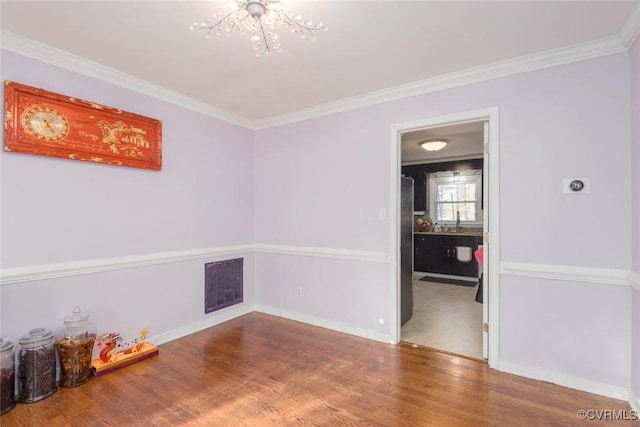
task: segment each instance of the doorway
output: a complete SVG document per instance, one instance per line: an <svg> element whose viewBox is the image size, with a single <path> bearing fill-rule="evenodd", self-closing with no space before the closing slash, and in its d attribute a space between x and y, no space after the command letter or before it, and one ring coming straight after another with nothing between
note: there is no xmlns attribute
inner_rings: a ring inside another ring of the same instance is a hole
<svg viewBox="0 0 640 427"><path fill-rule="evenodd" d="M392 320L395 319L395 327L394 342L402 340L400 298L400 250L399 235L400 205L399 192L402 156L402 138L406 135L427 130L445 129L452 126L462 127L471 125L483 128L483 148L481 154L484 161L483 176L484 210L482 242L484 248L483 277L483 287L482 322L477 326L482 338L482 357L488 360L490 367L497 359L499 321L498 316L499 286L498 261L499 210L498 199L498 109L493 108L462 113L405 123L392 126L391 190L390 229L391 243L390 266L391 282Z"/></svg>

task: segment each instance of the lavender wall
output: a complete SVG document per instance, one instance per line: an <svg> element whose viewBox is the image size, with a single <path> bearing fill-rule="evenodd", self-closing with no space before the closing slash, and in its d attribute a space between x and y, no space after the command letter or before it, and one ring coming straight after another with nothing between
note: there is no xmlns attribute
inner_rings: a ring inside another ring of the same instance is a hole
<svg viewBox="0 0 640 427"><path fill-rule="evenodd" d="M640 216L640 82L638 78L640 74L640 42L636 41L630 52L631 76L631 106L632 152L631 160L632 176L632 217L636 219L632 225L632 240L633 244L632 251L633 259L632 263L635 286L633 291L632 310L632 372L631 377L632 391L635 395L636 410L640 408L640 225L637 220Z"/></svg>
<svg viewBox="0 0 640 427"><path fill-rule="evenodd" d="M379 209L389 206L389 121L372 119L375 109L357 111L257 132L255 146L255 178L256 243L327 249L388 252L388 221L379 219ZM389 315L389 273L388 264L325 258L256 254L256 284L257 300L272 312L385 341L390 340ZM296 297L296 287L301 287L303 295Z"/></svg>
<svg viewBox="0 0 640 427"><path fill-rule="evenodd" d="M630 192L629 71L627 54L620 54L433 93L257 132L255 140L255 189L256 239L257 243L360 250L389 251L389 223L378 218L379 207L389 207L390 128L393 124L497 106L500 113L500 168L501 262L629 270L631 265L631 213ZM627 389L630 364L630 287L502 275L500 364L528 372L546 372L548 377L562 377ZM390 336L388 269L364 262L339 263L332 260L280 255L276 261L268 254L256 254L256 283L258 299L281 311L327 320L343 319L353 328ZM562 195L562 178L587 176L591 181L591 194ZM295 286L306 286L309 297L294 298ZM603 218L609 218L614 227L603 227ZM611 215L611 207L615 205L615 219ZM375 267L376 275L368 274Z"/></svg>
<svg viewBox="0 0 640 427"><path fill-rule="evenodd" d="M151 256L155 254L253 244L253 136L251 131L235 127L202 115L71 72L3 51L1 78L116 107L163 121L163 166L161 172L6 152L0 154L2 221L2 267L5 272L19 267L36 268L49 264L86 262L131 256ZM119 331L126 337L146 327L155 337L213 317L204 315L203 290L204 262L218 258L210 255L205 259L23 283L14 283L2 285L2 336L15 339L37 325L54 329L62 324L62 318L78 305L87 312L100 331ZM235 255L245 257L246 305L253 305L253 252Z"/></svg>
<svg viewBox="0 0 640 427"><path fill-rule="evenodd" d="M253 133L98 81L4 52L0 77L91 100L163 120L165 162L162 173L11 153L0 154L3 269L196 249L258 244L259 252L246 252L246 306L383 340L391 337L389 266L374 255L389 252L389 223L380 217L380 208L390 209L390 129L393 124L490 107L500 107L500 261L573 268L631 269L631 203L629 62L626 53L442 91ZM629 287L501 274L500 365L628 389L631 351L631 291ZM208 319L202 313L202 260L197 260L1 286L2 335L14 339L34 326L56 327L75 304L82 306L99 328L135 334L143 326L162 336ZM590 195L562 195L561 179L573 176L591 178ZM615 227L603 227L603 218L611 218L611 206L615 206ZM351 250L365 257L352 260Z"/></svg>

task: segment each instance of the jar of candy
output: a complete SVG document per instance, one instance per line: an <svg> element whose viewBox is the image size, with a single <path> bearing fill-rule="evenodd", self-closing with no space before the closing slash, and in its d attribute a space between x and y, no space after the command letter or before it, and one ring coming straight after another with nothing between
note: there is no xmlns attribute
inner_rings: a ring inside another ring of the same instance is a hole
<svg viewBox="0 0 640 427"><path fill-rule="evenodd" d="M15 407L15 363L13 345L12 341L0 338L0 415L6 413Z"/></svg>
<svg viewBox="0 0 640 427"><path fill-rule="evenodd" d="M93 348L96 336L96 328L88 321L89 315L81 312L80 307L75 307L72 313L64 317L64 326L56 335L55 343L60 362L61 373L60 380L60 386L65 387L72 387L80 385L91 379L92 373L92 358Z"/></svg>
<svg viewBox="0 0 640 427"><path fill-rule="evenodd" d="M52 331L47 331L43 328L37 328L29 331L29 333L21 337L18 342L20 347L18 354L17 367L18 385L17 402L29 403L38 401L50 396L57 391L56 380L56 360L55 356L56 352L54 342L54 335Z"/></svg>

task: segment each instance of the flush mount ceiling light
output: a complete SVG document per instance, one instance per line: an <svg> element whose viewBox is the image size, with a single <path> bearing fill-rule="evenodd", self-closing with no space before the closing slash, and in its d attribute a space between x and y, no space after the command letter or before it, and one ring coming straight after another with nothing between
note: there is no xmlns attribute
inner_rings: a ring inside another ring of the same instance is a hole
<svg viewBox="0 0 640 427"><path fill-rule="evenodd" d="M300 39L309 39L315 42L315 31L328 29L322 22L315 24L310 20L303 19L301 15L288 12L280 0L232 0L227 4L226 11L213 14L212 19L190 25L192 30L202 29L207 30L206 38L210 38L214 35L230 35L235 29L242 33L245 29L252 34L250 38L257 56L268 55L274 52L280 52L281 48L278 35L274 30L278 29L297 34Z"/></svg>
<svg viewBox="0 0 640 427"><path fill-rule="evenodd" d="M428 151L438 151L444 148L448 143L446 140L432 140L428 141L425 141L421 143L420 144L422 148Z"/></svg>

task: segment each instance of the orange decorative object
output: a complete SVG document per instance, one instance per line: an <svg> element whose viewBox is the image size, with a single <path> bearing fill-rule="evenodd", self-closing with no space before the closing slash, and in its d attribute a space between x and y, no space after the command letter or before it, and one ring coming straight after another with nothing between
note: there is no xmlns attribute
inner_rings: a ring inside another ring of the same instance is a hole
<svg viewBox="0 0 640 427"><path fill-rule="evenodd" d="M160 121L113 108L9 81L5 82L4 150L8 151L82 160L100 163L158 170L162 168L162 125Z"/></svg>
<svg viewBox="0 0 640 427"><path fill-rule="evenodd" d="M96 345L101 349L99 358L92 361L92 365L95 376L100 376L135 363L159 355L159 349L155 345L145 341L148 334L146 329L142 331L139 339L137 338L130 342L123 343L120 334L115 332L105 333L96 338Z"/></svg>
<svg viewBox="0 0 640 427"><path fill-rule="evenodd" d="M133 349L128 349L118 353L116 357L112 357L108 362L105 362L99 358L92 361L92 366L94 370L94 376L98 377L133 364L159 355L159 348L153 344L145 342Z"/></svg>
<svg viewBox="0 0 640 427"><path fill-rule="evenodd" d="M112 352L115 348L116 347L116 343L115 341L105 345L105 347L101 350L100 355L100 360L101 360L106 363L110 361Z"/></svg>

